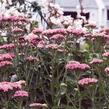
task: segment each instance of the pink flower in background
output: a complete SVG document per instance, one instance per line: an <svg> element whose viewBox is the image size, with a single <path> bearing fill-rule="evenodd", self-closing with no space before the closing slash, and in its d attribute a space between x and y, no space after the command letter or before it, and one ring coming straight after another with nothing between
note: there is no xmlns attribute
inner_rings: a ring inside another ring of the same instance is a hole
<svg viewBox="0 0 109 109"><path fill-rule="evenodd" d="M18 92L17 90L13 96L14 97L28 97L29 95L27 91L19 90Z"/></svg>
<svg viewBox="0 0 109 109"><path fill-rule="evenodd" d="M102 56L109 57L109 52L106 52L102 54Z"/></svg>
<svg viewBox="0 0 109 109"><path fill-rule="evenodd" d="M52 49L58 49L59 47L59 45L57 44L49 44L45 46L45 48Z"/></svg>
<svg viewBox="0 0 109 109"><path fill-rule="evenodd" d="M11 31L15 34L19 34L24 32L24 30L20 28L17 27L15 28Z"/></svg>
<svg viewBox="0 0 109 109"><path fill-rule="evenodd" d="M63 40L64 39L64 35L60 34L56 34L51 37L49 38L52 40L58 40L56 41L60 40Z"/></svg>
<svg viewBox="0 0 109 109"><path fill-rule="evenodd" d="M106 73L109 74L109 67L106 67L105 70Z"/></svg>
<svg viewBox="0 0 109 109"><path fill-rule="evenodd" d="M1 22L29 22L27 19L27 18L19 16L11 16L5 17L7 16L2 16L0 19Z"/></svg>
<svg viewBox="0 0 109 109"><path fill-rule="evenodd" d="M41 40L42 39L38 36L32 33L27 36L23 38L25 39L25 40L34 45L37 45Z"/></svg>
<svg viewBox="0 0 109 109"><path fill-rule="evenodd" d="M37 45L38 48L45 48L46 42L42 40L43 41L39 41L39 43Z"/></svg>
<svg viewBox="0 0 109 109"><path fill-rule="evenodd" d="M79 69L83 71L86 70L90 69L90 66L86 64L80 64Z"/></svg>
<svg viewBox="0 0 109 109"><path fill-rule="evenodd" d="M96 24L94 23L89 23L85 25L85 27L92 28L92 29L96 28Z"/></svg>
<svg viewBox="0 0 109 109"><path fill-rule="evenodd" d="M42 30L44 29L34 28L32 32L32 33L36 34L40 34L44 31Z"/></svg>
<svg viewBox="0 0 109 109"><path fill-rule="evenodd" d="M15 45L11 43L9 44L5 44L0 46L0 49L11 50L15 48Z"/></svg>
<svg viewBox="0 0 109 109"><path fill-rule="evenodd" d="M90 69L90 66L86 64L82 63L84 64L80 64L79 62L75 61L69 61L68 64L66 64L65 68L68 70L74 70L72 71L78 70L82 71Z"/></svg>
<svg viewBox="0 0 109 109"><path fill-rule="evenodd" d="M87 85L89 85L94 84L98 82L98 80L94 78L84 78L80 80L79 79L78 84L82 86Z"/></svg>
<svg viewBox="0 0 109 109"><path fill-rule="evenodd" d="M49 29L42 32L42 35L47 35L45 36L51 37L52 35L59 34L66 35L67 34L66 29L63 29L59 28L61 29Z"/></svg>
<svg viewBox="0 0 109 109"><path fill-rule="evenodd" d="M85 35L86 32L82 29L77 29L73 28L71 29L67 29L67 32L70 34L72 34L76 36L81 36Z"/></svg>
<svg viewBox="0 0 109 109"><path fill-rule="evenodd" d="M9 61L1 61L0 64L0 68L1 68L13 65L13 63Z"/></svg>
<svg viewBox="0 0 109 109"><path fill-rule="evenodd" d="M89 63L92 64L99 64L103 62L103 61L104 60L95 58Z"/></svg>

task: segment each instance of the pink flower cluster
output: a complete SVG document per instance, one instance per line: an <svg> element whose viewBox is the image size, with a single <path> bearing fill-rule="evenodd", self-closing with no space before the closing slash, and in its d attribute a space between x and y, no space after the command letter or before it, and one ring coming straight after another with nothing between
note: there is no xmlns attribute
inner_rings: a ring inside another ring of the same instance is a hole
<svg viewBox="0 0 109 109"><path fill-rule="evenodd" d="M43 30L42 34L50 37L55 34L59 34L66 35L67 34L66 29L49 29L44 31Z"/></svg>
<svg viewBox="0 0 109 109"><path fill-rule="evenodd" d="M11 43L9 44L5 44L0 46L0 49L10 50L15 48L15 45Z"/></svg>
<svg viewBox="0 0 109 109"><path fill-rule="evenodd" d="M79 79L78 84L82 86L87 85L94 84L98 82L98 80L94 78L84 78L80 80Z"/></svg>
<svg viewBox="0 0 109 109"><path fill-rule="evenodd" d="M39 43L37 45L38 48L45 48L46 42L42 40L43 41L39 41Z"/></svg>
<svg viewBox="0 0 109 109"><path fill-rule="evenodd" d="M109 74L109 67L106 67L105 70L106 73Z"/></svg>
<svg viewBox="0 0 109 109"><path fill-rule="evenodd" d="M43 30L38 28L34 28L32 32L32 33L36 34L40 34L44 31Z"/></svg>
<svg viewBox="0 0 109 109"><path fill-rule="evenodd" d="M45 48L52 49L58 49L59 47L59 45L57 44L49 44L45 46Z"/></svg>
<svg viewBox="0 0 109 109"><path fill-rule="evenodd" d="M96 24L92 23L89 23L85 25L85 27L92 28L92 29L96 28Z"/></svg>
<svg viewBox="0 0 109 109"><path fill-rule="evenodd" d="M16 56L15 55L10 53L6 53L4 54L0 54L0 68L7 66L13 65L12 61L11 63L12 59Z"/></svg>
<svg viewBox="0 0 109 109"><path fill-rule="evenodd" d="M64 39L64 35L60 34L56 34L51 37L49 38L52 40L58 40L56 41L60 40L63 40Z"/></svg>
<svg viewBox="0 0 109 109"><path fill-rule="evenodd" d="M12 30L12 31L14 34L23 33L24 31L24 30L17 27Z"/></svg>
<svg viewBox="0 0 109 109"><path fill-rule="evenodd" d="M82 30L84 29L77 29L73 28L71 29L67 29L67 32L70 34L72 34L76 36L81 36L85 35L85 31Z"/></svg>
<svg viewBox="0 0 109 109"><path fill-rule="evenodd" d="M39 41L40 43L41 39L39 36L38 36L32 33L27 36L23 38L25 39L25 40L34 45L37 45Z"/></svg>
<svg viewBox="0 0 109 109"><path fill-rule="evenodd" d="M5 17L7 16L1 16L0 19L1 24L3 22L28 22L28 20L24 17L18 16L20 17L16 16L11 16Z"/></svg>
<svg viewBox="0 0 109 109"><path fill-rule="evenodd" d="M109 57L109 52L106 52L102 54L102 56Z"/></svg>
<svg viewBox="0 0 109 109"><path fill-rule="evenodd" d="M18 91L17 90L13 96L14 97L28 97L29 96L27 91L19 90Z"/></svg>
<svg viewBox="0 0 109 109"><path fill-rule="evenodd" d="M70 61L66 64L65 68L68 70L74 70L72 71L78 70L82 71L90 69L90 66L86 64L82 63L82 64L76 61Z"/></svg>
<svg viewBox="0 0 109 109"><path fill-rule="evenodd" d="M0 92L4 92L13 91L20 90L21 88L21 84L20 84L16 82L0 82Z"/></svg>
<svg viewBox="0 0 109 109"><path fill-rule="evenodd" d="M95 58L89 63L92 64L99 64L103 62L103 61L104 60Z"/></svg>
<svg viewBox="0 0 109 109"><path fill-rule="evenodd" d="M10 61L16 56L14 54L10 53L6 53L4 54L0 54L0 61L5 61L6 60Z"/></svg>
<svg viewBox="0 0 109 109"><path fill-rule="evenodd" d="M0 68L1 68L13 65L13 63L9 61L1 61L0 64Z"/></svg>

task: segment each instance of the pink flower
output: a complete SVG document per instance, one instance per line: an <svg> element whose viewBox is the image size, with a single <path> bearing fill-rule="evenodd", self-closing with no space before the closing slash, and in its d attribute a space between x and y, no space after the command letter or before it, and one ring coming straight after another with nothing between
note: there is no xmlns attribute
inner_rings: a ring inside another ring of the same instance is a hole
<svg viewBox="0 0 109 109"><path fill-rule="evenodd" d="M38 48L45 48L46 42L44 41L39 41L39 43L37 45Z"/></svg>
<svg viewBox="0 0 109 109"><path fill-rule="evenodd" d="M39 36L38 36L32 33L27 36L23 38L25 39L25 40L34 45L37 45L39 41L40 43L41 39Z"/></svg>
<svg viewBox="0 0 109 109"><path fill-rule="evenodd" d="M0 64L0 68L1 68L13 65L13 63L9 61L1 61Z"/></svg>
<svg viewBox="0 0 109 109"><path fill-rule="evenodd" d="M105 34L103 33L95 33L91 36L94 38L100 38L104 39Z"/></svg>
<svg viewBox="0 0 109 109"><path fill-rule="evenodd" d="M79 79L78 84L82 86L87 85L94 84L98 82L98 80L94 78L84 78L80 80Z"/></svg>
<svg viewBox="0 0 109 109"><path fill-rule="evenodd" d="M96 28L96 24L92 23L89 23L85 25L85 27L92 28L92 29Z"/></svg>
<svg viewBox="0 0 109 109"><path fill-rule="evenodd" d="M104 60L95 58L89 63L92 64L99 64L103 62L103 61Z"/></svg>
<svg viewBox="0 0 109 109"><path fill-rule="evenodd" d="M102 56L109 57L109 52L106 52L102 54Z"/></svg>
<svg viewBox="0 0 109 109"><path fill-rule="evenodd" d="M15 45L11 43L9 44L5 44L0 46L0 49L11 50L15 48Z"/></svg>
<svg viewBox="0 0 109 109"><path fill-rule="evenodd" d="M59 34L66 35L67 34L66 29L49 29L44 31L43 30L42 35L47 35L45 36L51 37L52 35Z"/></svg>
<svg viewBox="0 0 109 109"><path fill-rule="evenodd" d="M104 28L100 31L103 32L107 35L109 35L109 28L107 27L105 28Z"/></svg>
<svg viewBox="0 0 109 109"><path fill-rule="evenodd" d="M90 69L90 66L86 64L80 64L79 62L75 61L69 61L68 64L66 64L65 68L68 70L74 70L72 71L78 70L82 71Z"/></svg>
<svg viewBox="0 0 109 109"><path fill-rule="evenodd" d="M19 90L18 92L17 90L13 96L14 97L28 97L29 96L27 91L25 91Z"/></svg>
<svg viewBox="0 0 109 109"><path fill-rule="evenodd" d="M21 85L15 82L0 82L0 92L2 92L15 91L21 89Z"/></svg>
<svg viewBox="0 0 109 109"><path fill-rule="evenodd" d="M23 30L17 27L15 28L11 31L15 34L20 34L24 32Z"/></svg>
<svg viewBox="0 0 109 109"><path fill-rule="evenodd" d="M7 16L1 16L0 21L3 22L21 22L19 21L24 22L28 22L28 21L25 17L17 16L11 16L5 17Z"/></svg>
<svg viewBox="0 0 109 109"><path fill-rule="evenodd" d="M0 54L0 61L5 61L6 60L10 61L16 56L14 54L10 53L6 53L4 54Z"/></svg>
<svg viewBox="0 0 109 109"><path fill-rule="evenodd" d="M45 48L52 49L58 49L59 47L59 45L57 44L49 44L45 46Z"/></svg>
<svg viewBox="0 0 109 109"><path fill-rule="evenodd" d="M48 107L47 104L37 103L33 103L29 105L31 108L37 108L38 109L43 108L47 108Z"/></svg>
<svg viewBox="0 0 109 109"><path fill-rule="evenodd" d="M44 31L43 30L38 28L34 28L32 32L32 33L36 34L40 34Z"/></svg>
<svg viewBox="0 0 109 109"><path fill-rule="evenodd" d="M106 69L105 67L105 71L108 75L109 73L109 67L107 67Z"/></svg>
<svg viewBox="0 0 109 109"><path fill-rule="evenodd" d="M67 32L70 34L72 34L76 36L81 36L85 35L85 31L81 30L83 29L77 29L73 28L71 29L67 29Z"/></svg>
<svg viewBox="0 0 109 109"><path fill-rule="evenodd" d="M13 90L13 88L9 82L0 82L0 92L7 92L11 90Z"/></svg>
<svg viewBox="0 0 109 109"><path fill-rule="evenodd" d="M64 35L58 34L56 34L51 37L50 38L50 39L55 40L59 41L57 40L63 40L64 39Z"/></svg>

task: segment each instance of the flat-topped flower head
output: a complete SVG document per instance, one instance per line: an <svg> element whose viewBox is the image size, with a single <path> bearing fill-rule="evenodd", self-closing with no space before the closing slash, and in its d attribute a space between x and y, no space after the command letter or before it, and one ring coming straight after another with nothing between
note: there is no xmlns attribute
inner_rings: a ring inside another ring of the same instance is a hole
<svg viewBox="0 0 109 109"><path fill-rule="evenodd" d="M37 48L45 48L46 42L42 40L43 41L39 41L37 45Z"/></svg>
<svg viewBox="0 0 109 109"><path fill-rule="evenodd" d="M102 56L109 57L109 52L106 52L102 54Z"/></svg>
<svg viewBox="0 0 109 109"><path fill-rule="evenodd" d="M51 37L49 38L52 40L58 40L56 41L60 40L63 40L64 39L64 35L60 34L56 34Z"/></svg>
<svg viewBox="0 0 109 109"><path fill-rule="evenodd" d="M0 46L0 49L9 50L11 50L15 48L15 45L12 43L8 44L5 44Z"/></svg>
<svg viewBox="0 0 109 109"><path fill-rule="evenodd" d="M103 62L103 61L104 60L95 58L89 63L92 64L99 64Z"/></svg>
<svg viewBox="0 0 109 109"><path fill-rule="evenodd" d="M0 64L0 68L9 67L7 66L12 66L14 64L10 61L1 61Z"/></svg>
<svg viewBox="0 0 109 109"><path fill-rule="evenodd" d="M20 90L21 89L21 85L19 83L13 82L0 82L0 92L4 92L13 91Z"/></svg>
<svg viewBox="0 0 109 109"><path fill-rule="evenodd" d="M42 32L42 35L46 35L46 36L50 37L56 34L60 34L65 35L67 34L66 29L62 29L60 28L58 29L49 29Z"/></svg>
<svg viewBox="0 0 109 109"><path fill-rule="evenodd" d="M24 32L24 30L20 28L17 27L15 28L11 31L15 34L20 34Z"/></svg>
<svg viewBox="0 0 109 109"><path fill-rule="evenodd" d="M44 31L42 30L44 29L34 28L32 32L32 33L36 34L40 34Z"/></svg>
<svg viewBox="0 0 109 109"><path fill-rule="evenodd" d="M41 40L42 39L38 36L32 33L28 34L30 35L24 37L25 40L34 45L37 45Z"/></svg>
<svg viewBox="0 0 109 109"><path fill-rule="evenodd" d="M105 73L108 74L109 74L109 67L106 67L105 69Z"/></svg>
<svg viewBox="0 0 109 109"><path fill-rule="evenodd" d="M98 80L94 78L84 78L80 80L79 79L78 84L82 86L95 84L99 81Z"/></svg>
<svg viewBox="0 0 109 109"><path fill-rule="evenodd" d="M15 97L28 97L29 95L27 91L19 90L18 92L17 90L13 96L13 97L17 98Z"/></svg>
<svg viewBox="0 0 109 109"><path fill-rule="evenodd" d="M28 24L29 20L27 18L19 16L4 16L0 17L0 22L27 22Z"/></svg>
<svg viewBox="0 0 109 109"><path fill-rule="evenodd" d="M86 64L82 63L82 64L76 61L70 61L66 64L65 68L68 70L75 71L75 70L84 71L90 69L90 66Z"/></svg>
<svg viewBox="0 0 109 109"><path fill-rule="evenodd" d="M67 29L67 32L70 34L72 34L76 36L81 36L85 35L86 32L82 29L79 29L73 28L71 29Z"/></svg>
<svg viewBox="0 0 109 109"><path fill-rule="evenodd" d="M10 53L6 53L4 54L0 54L0 61L10 61L16 56L14 54Z"/></svg>
<svg viewBox="0 0 109 109"><path fill-rule="evenodd" d="M50 49L58 49L59 47L59 45L57 44L49 44L45 46L45 48Z"/></svg>

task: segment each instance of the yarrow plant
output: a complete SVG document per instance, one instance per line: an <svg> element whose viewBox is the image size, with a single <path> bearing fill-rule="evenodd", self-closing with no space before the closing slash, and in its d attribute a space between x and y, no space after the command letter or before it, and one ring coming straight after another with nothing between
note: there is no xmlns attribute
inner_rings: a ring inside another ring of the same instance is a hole
<svg viewBox="0 0 109 109"><path fill-rule="evenodd" d="M108 109L109 107L108 101L109 95L109 64L108 66L109 60L108 61L109 53L109 28L97 29L95 24L88 23L82 28L74 26L73 18L69 17L65 18L59 6L51 3L47 1L47 7L49 14L45 19L41 13L42 8L35 2L32 3L31 1L26 2L23 0L19 0L17 5L17 0L8 3L11 10L13 6L17 7L20 12L20 15L9 14L8 16L4 14L4 15L0 17L0 78L0 109L37 109L98 109ZM29 7L30 11L39 12L42 19L48 23L47 28L42 29L37 26L28 15L27 10L27 6ZM19 2L21 10L18 8ZM54 17L58 16L57 21ZM21 15L24 11L25 15ZM27 5L23 5L24 3L29 4ZM49 19L49 15L52 15ZM25 6L25 12L24 10Z"/></svg>

